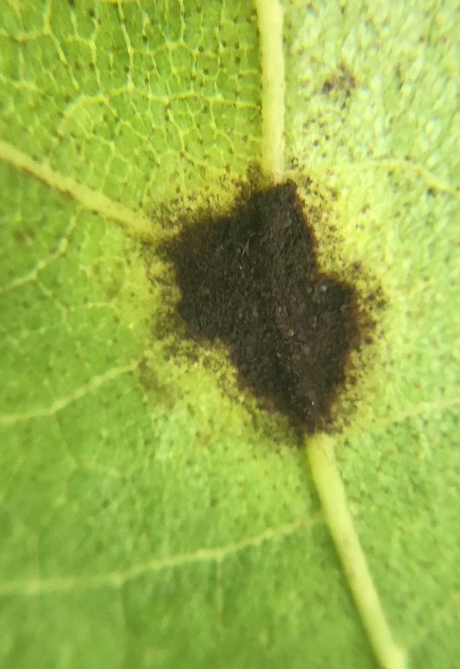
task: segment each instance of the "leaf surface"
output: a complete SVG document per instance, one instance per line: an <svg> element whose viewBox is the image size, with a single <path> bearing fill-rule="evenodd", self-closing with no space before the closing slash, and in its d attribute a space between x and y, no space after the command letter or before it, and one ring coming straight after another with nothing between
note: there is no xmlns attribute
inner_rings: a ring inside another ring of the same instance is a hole
<svg viewBox="0 0 460 669"><path fill-rule="evenodd" d="M144 238L166 236L183 208L227 202L261 149L260 70L256 16L248 2L17 2L9 0L0 16L0 167L2 183L0 265L1 352L0 661L3 667L336 667L377 666L326 527L303 451L293 448L283 421L260 410L237 386L224 351L204 349L171 333L168 314L178 297L171 269ZM340 250L330 255L325 242L323 264L343 268L359 261L387 299L366 374L345 406L351 417L337 441L337 454L361 540L394 635L408 651L413 667L454 667L460 649L457 631L460 621L458 412L459 398L459 121L457 69L460 53L453 9L426 1L421 4L285 3L286 154L290 175L300 181L311 178L321 194L335 188L338 198L329 200L328 222L337 226Z"/></svg>

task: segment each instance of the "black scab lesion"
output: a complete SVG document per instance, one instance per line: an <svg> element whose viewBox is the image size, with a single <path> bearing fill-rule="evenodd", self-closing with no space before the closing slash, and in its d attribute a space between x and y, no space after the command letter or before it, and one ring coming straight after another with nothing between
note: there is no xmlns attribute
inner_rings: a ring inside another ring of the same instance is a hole
<svg viewBox="0 0 460 669"><path fill-rule="evenodd" d="M316 254L317 242L294 183L288 182L255 191L226 214L215 216L206 213L167 244L166 251L174 266L181 297L178 310L186 325L188 335L202 342L220 340L226 345L243 385L289 418L294 425L310 433L327 426L331 418L331 406L339 387L344 383L346 366L351 351L359 345L360 334L357 296L352 286L320 271Z"/></svg>

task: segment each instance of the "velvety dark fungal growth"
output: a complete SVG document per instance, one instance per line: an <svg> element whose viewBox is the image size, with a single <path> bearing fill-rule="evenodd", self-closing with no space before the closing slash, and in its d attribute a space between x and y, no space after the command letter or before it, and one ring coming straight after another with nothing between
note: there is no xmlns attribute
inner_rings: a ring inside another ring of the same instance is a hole
<svg viewBox="0 0 460 669"><path fill-rule="evenodd" d="M269 404L288 416L294 424L310 432L325 426L330 419L331 404L338 388L345 380L345 367L350 351L359 344L359 312L354 287L321 272L317 266L315 234L309 225L294 183L289 182L256 191L227 214L220 216L205 216L186 228L168 244L167 252L174 264L181 295L178 309L187 326L187 334L201 341L220 339L227 346L242 383L258 397L267 398Z"/></svg>

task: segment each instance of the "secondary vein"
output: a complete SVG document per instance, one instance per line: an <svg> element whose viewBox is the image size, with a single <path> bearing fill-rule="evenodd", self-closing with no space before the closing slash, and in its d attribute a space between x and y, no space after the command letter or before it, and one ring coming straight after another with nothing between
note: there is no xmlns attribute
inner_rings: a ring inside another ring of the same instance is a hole
<svg viewBox="0 0 460 669"><path fill-rule="evenodd" d="M34 177L51 188L69 196L89 210L96 212L106 218L114 220L128 231L132 235L151 241L161 237L161 230L156 230L151 220L140 213L109 198L101 192L92 189L69 176L64 175L53 169L45 162L39 162L10 143L0 139L0 160Z"/></svg>

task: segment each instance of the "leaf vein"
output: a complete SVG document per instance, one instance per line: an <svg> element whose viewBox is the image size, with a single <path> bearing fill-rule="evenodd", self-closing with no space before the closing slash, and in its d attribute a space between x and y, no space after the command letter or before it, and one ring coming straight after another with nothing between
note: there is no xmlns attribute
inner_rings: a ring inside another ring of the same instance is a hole
<svg viewBox="0 0 460 669"><path fill-rule="evenodd" d="M258 534L225 545L212 548L199 548L193 551L162 557L158 557L123 570L114 570L107 573L93 576L68 576L7 581L0 584L0 598L14 595L23 596L31 596L86 589L96 589L102 587L122 587L125 583L145 575L205 562L220 563L230 556L252 548L256 548L267 543L285 538L303 529L309 529L322 520L322 516L318 513L307 518L302 518L274 527L269 528Z"/></svg>

